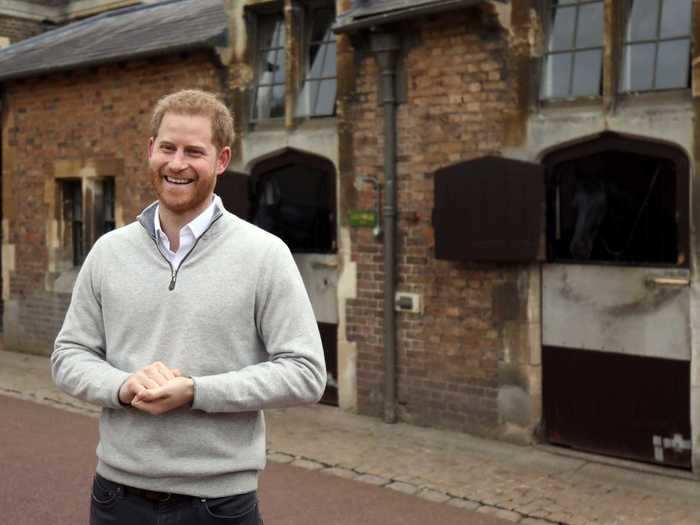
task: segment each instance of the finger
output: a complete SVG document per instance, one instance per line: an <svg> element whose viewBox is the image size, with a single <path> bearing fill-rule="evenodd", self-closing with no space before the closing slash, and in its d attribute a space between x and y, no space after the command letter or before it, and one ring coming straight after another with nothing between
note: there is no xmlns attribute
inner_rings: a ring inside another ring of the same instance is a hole
<svg viewBox="0 0 700 525"><path fill-rule="evenodd" d="M176 377L181 377L182 375L180 369L174 368L176 369L172 369L171 371L175 378Z"/></svg>
<svg viewBox="0 0 700 525"><path fill-rule="evenodd" d="M143 370L144 374L150 379L155 382L159 387L167 383L170 380L164 376L159 369L153 366L149 366Z"/></svg>
<svg viewBox="0 0 700 525"><path fill-rule="evenodd" d="M167 392L162 388L154 388L152 389L146 389L139 393L135 398L135 402L151 402L167 397Z"/></svg>
<svg viewBox="0 0 700 525"><path fill-rule="evenodd" d="M141 389L147 389L156 388L160 385L154 380L147 375L146 375L144 371L140 371L135 377L135 381L143 388Z"/></svg>
<svg viewBox="0 0 700 525"><path fill-rule="evenodd" d="M169 381L175 378L175 376L170 368L160 362L156 362L158 363L154 363L156 370L167 380L165 381Z"/></svg>

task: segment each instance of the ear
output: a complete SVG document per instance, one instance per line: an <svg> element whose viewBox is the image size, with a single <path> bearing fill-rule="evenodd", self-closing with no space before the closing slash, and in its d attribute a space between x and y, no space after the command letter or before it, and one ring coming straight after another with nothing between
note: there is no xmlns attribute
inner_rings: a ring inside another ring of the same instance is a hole
<svg viewBox="0 0 700 525"><path fill-rule="evenodd" d="M218 175L222 174L227 168L230 162L232 154L230 147L224 147L218 154L217 158L216 173Z"/></svg>
<svg viewBox="0 0 700 525"><path fill-rule="evenodd" d="M155 140L154 137L150 137L149 139L147 151L149 160L152 157L154 144Z"/></svg>

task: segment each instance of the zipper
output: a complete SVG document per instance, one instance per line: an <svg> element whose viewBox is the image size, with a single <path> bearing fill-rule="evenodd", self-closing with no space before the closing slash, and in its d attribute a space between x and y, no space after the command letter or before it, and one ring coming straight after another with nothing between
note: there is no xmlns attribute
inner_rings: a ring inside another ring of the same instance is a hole
<svg viewBox="0 0 700 525"><path fill-rule="evenodd" d="M209 230L214 224L217 221L224 215L220 212L217 216L213 218L209 225L199 237L195 241L192 247L183 258L180 263L177 270L174 269L170 261L161 250L156 237L151 237L155 244L158 251L167 263L171 271L171 279L168 288L169 291L173 291L176 285L178 273L186 260L196 247L199 241Z"/></svg>

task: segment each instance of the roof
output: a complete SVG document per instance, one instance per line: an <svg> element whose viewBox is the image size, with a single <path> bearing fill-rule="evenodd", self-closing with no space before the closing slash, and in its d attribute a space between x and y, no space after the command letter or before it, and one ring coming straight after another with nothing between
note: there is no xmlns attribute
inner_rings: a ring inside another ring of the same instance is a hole
<svg viewBox="0 0 700 525"><path fill-rule="evenodd" d="M457 9L479 4L486 0L354 0L352 9L338 17L334 30L339 33L347 33L362 29L435 13ZM503 2L508 0L497 0Z"/></svg>
<svg viewBox="0 0 700 525"><path fill-rule="evenodd" d="M89 18L22 41L0 50L0 81L90 66L128 59L133 59L198 48L211 48L226 45L228 23L222 0L168 0L163 2L120 9Z"/></svg>

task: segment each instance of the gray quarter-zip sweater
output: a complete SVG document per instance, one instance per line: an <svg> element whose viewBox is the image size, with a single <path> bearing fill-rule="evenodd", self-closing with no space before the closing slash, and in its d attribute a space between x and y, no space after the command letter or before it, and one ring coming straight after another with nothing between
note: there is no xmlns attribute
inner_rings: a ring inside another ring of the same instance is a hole
<svg viewBox="0 0 700 525"><path fill-rule="evenodd" d="M301 278L289 251L281 240L223 210L218 209L208 230L200 237L175 273L158 248L153 225L154 203L139 216L139 221L104 235L94 245L81 268L66 317L50 359L55 384L69 394L102 407L97 472L112 481L140 488L205 497L218 497L256 490L258 472L265 466L265 435L262 409L316 402L324 390L326 375L322 348L314 315ZM194 379L195 387L193 406L180 408L157 417L119 403L118 390L131 373L158 360Z"/></svg>

